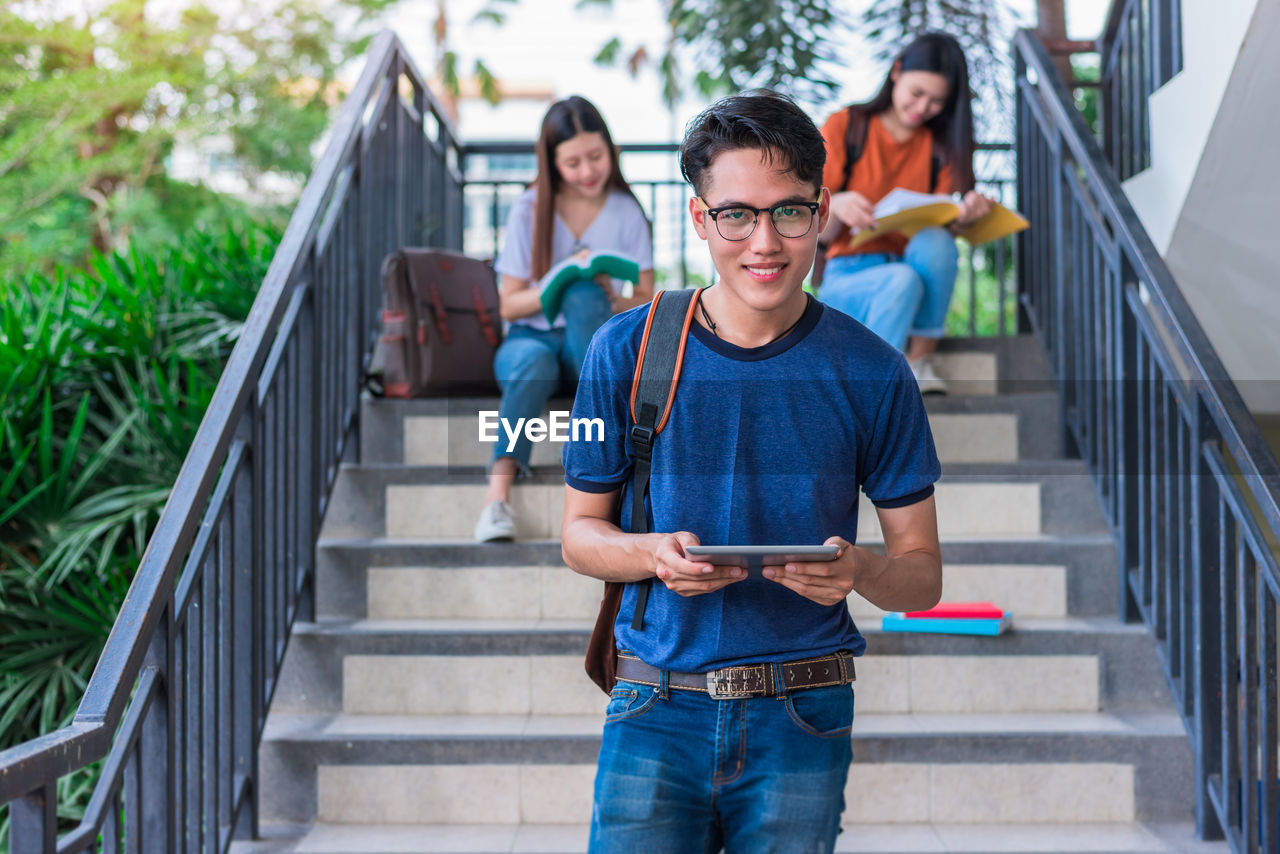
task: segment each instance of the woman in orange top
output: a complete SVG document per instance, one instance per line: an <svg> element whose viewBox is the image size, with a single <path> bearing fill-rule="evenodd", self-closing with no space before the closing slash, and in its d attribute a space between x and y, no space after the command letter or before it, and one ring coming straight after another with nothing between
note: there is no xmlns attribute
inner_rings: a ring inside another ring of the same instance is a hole
<svg viewBox="0 0 1280 854"><path fill-rule="evenodd" d="M946 388L928 361L941 338L958 268L954 237L990 210L990 201L973 190L973 140L966 59L956 39L941 33L929 33L912 42L896 58L878 94L865 104L855 104L831 116L821 129L828 149L823 183L832 190L830 226L822 233L822 244L828 247L820 299L865 324L887 341L904 350L923 392L945 393ZM902 234L890 234L850 249L847 238L854 231L875 225L874 205L895 187L926 193L962 194L960 217L947 228L923 229L908 241Z"/></svg>

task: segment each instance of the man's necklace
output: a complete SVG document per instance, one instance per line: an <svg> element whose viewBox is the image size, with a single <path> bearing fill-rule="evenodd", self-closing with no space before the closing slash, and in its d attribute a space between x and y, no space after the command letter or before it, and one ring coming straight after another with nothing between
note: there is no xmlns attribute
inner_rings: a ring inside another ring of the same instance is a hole
<svg viewBox="0 0 1280 854"><path fill-rule="evenodd" d="M703 301L699 298L698 303L703 319L710 330L718 338L720 338L716 324L712 319L706 309ZM801 315L788 327L778 335L765 344L759 346L767 346L783 338L795 329L804 316L805 311L802 311ZM810 295L806 293L806 311L810 299Z"/></svg>

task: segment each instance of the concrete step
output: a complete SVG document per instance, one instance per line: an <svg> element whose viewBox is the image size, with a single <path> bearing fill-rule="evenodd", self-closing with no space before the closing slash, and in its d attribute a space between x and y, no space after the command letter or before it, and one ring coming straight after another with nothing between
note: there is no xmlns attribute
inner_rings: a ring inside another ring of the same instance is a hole
<svg viewBox="0 0 1280 854"><path fill-rule="evenodd" d="M343 658L342 711L353 715L486 715L512 713L603 716L608 698L582 674L582 656L520 655L446 656L350 655ZM984 713L1083 712L1099 710L1099 664L1096 657L1064 655L1014 656L921 656L867 655L858 664L858 708L870 713Z"/></svg>
<svg viewBox="0 0 1280 854"><path fill-rule="evenodd" d="M602 582L576 573L563 566L524 567L415 567L369 568L367 583L367 615L369 619L595 619L601 596ZM943 573L943 601L993 601L1020 617L1066 617L1066 567L1057 566L979 564L947 564ZM853 593L849 598L850 611L856 620L882 617L886 612Z"/></svg>
<svg viewBox="0 0 1280 854"><path fill-rule="evenodd" d="M273 711L386 713L440 711L420 704L465 702L475 711L505 711L599 714L605 697L583 675L582 660L592 621L538 620L469 620L335 621L296 624L273 701ZM987 709L1148 711L1169 708L1170 696L1144 628L1104 619L1015 620L1016 629L998 638L880 632L874 619L862 626L869 652L857 661L860 708L888 711ZM473 690L493 691L483 695L468 694ZM480 686L502 684L501 691Z"/></svg>
<svg viewBox="0 0 1280 854"><path fill-rule="evenodd" d="M1120 822L1182 819L1191 798L1192 755L1179 718L1172 713L1123 716L1096 713L1067 715L880 715L858 712L852 735L854 757L844 823L889 822ZM528 715L442 717L271 715L260 754L264 821L359 823L574 823L590 815L591 789L603 720L599 715L565 717Z"/></svg>
<svg viewBox="0 0 1280 854"><path fill-rule="evenodd" d="M945 536L986 536L998 534L1035 534L1040 532L1040 496L1037 484L993 483L956 484L944 483L937 486L939 533ZM386 534L391 537L459 537L471 531L482 507L486 488L483 484L469 485L389 486L387 490ZM563 485L538 484L514 489L513 497L519 536L537 538L558 536L562 519ZM860 511L858 532L860 537L876 536L877 524L874 509L864 497Z"/></svg>
<svg viewBox="0 0 1280 854"><path fill-rule="evenodd" d="M480 413L497 411L500 402L498 397L400 400L366 397L362 403L362 461L367 464L401 464L446 467L457 472L485 467L492 456L493 443L479 441ZM943 463L1011 462L1017 460L1060 457L1058 426L1058 397L1052 390L1015 395L995 396L956 395L925 398L938 453ZM534 444L531 465L547 467L559 465L562 443L548 441ZM551 412L570 412L573 399L558 398L550 402L542 417L549 421Z"/></svg>
<svg viewBox="0 0 1280 854"><path fill-rule="evenodd" d="M986 538L1013 535L1096 533L1105 529L1092 479L1082 464L1076 461L1037 461L1008 464L954 465L947 467L936 491L940 535L946 538ZM321 536L325 539L371 538L461 540L470 538L485 497L486 485L483 473L458 474L434 467L346 465L341 470ZM558 538L563 508L563 479L559 473L541 472L514 488L512 497L520 540ZM878 539L878 523L872 506L864 498L859 515L859 540Z"/></svg>
<svg viewBox="0 0 1280 854"><path fill-rule="evenodd" d="M930 411L971 411L1004 412L1038 416L1019 428L1034 436L1052 436L1056 431L1057 404L1055 396L1050 406L1041 401L1018 403L1018 397L1054 396L1057 390L1050 378L1040 344L1031 335L1000 338L944 339L934 361L937 373L949 382L951 394L944 398L932 397L925 399ZM410 463L418 453L409 444L426 442L428 434L419 434L406 443L405 417L450 416L470 421L471 427L458 434L469 439L476 435L476 413L482 409L496 409L498 397L437 397L403 401L365 396L361 414L361 459L367 463ZM573 397L557 397L550 401L548 409L571 410ZM1057 456L1056 449L1047 453L1025 453L1021 457Z"/></svg>
<svg viewBox="0 0 1280 854"><path fill-rule="evenodd" d="M1226 842L1202 842L1196 838L1192 824L1149 825L1131 821L1102 824L992 824L976 823L860 824L841 833L834 848L837 854L1091 854L1226 854L1230 849ZM449 854L493 854L498 851L525 854L582 854L586 853L589 829L585 824L384 825L376 827L360 825L317 824L298 839L233 844L231 854Z"/></svg>
<svg viewBox="0 0 1280 854"><path fill-rule="evenodd" d="M317 572L317 612L322 618L405 617L445 617L443 603L449 601L456 617L496 618L501 614L524 617L588 618L594 616L601 590L600 582L580 578L563 566L558 540L476 544L472 542L443 543L425 540L321 540ZM1114 614L1117 608L1115 546L1107 535L1077 537L1048 536L943 542L945 600L996 600L1020 617L1061 616L1097 616ZM487 595L465 575L450 575L462 568L509 571L501 596ZM872 607L851 596L856 615L870 616ZM431 585L430 598L417 595L425 583Z"/></svg>
<svg viewBox="0 0 1280 854"><path fill-rule="evenodd" d="M496 424L497 401L485 401L480 409L460 415L438 416L405 416L403 420L403 459L384 461L389 463L400 462L410 465L447 467L453 470L485 467L492 458L495 443L507 447L507 437L498 427L490 427L487 434L492 441L480 441L482 411L488 424ZM930 422L939 459L944 463L1012 462L1019 458L1019 438L1017 415L1001 412L956 413L937 412L930 414ZM533 444L530 462L534 466L554 466L560 463L563 441L548 440ZM568 437L569 411L567 405L553 416L550 411L542 413L542 417L548 424L565 423L564 435Z"/></svg>

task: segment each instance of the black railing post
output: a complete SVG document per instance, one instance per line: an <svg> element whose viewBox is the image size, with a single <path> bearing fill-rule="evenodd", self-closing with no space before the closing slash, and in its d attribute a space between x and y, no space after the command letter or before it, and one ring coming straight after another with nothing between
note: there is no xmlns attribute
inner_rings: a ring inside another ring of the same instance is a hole
<svg viewBox="0 0 1280 854"><path fill-rule="evenodd" d="M403 60L397 56L391 63L389 75L390 96L386 105L388 126L386 138L391 149L390 157L386 158L386 186L391 202L392 219L390 232L395 245L406 245L406 232L403 214L403 196L406 189L397 177L405 173L404 148L402 137L404 122L400 91L400 79Z"/></svg>
<svg viewBox="0 0 1280 854"><path fill-rule="evenodd" d="M9 851L15 854L22 852L45 854L54 854L56 847L56 803L56 781L50 781L34 791L10 803Z"/></svg>
<svg viewBox="0 0 1280 854"><path fill-rule="evenodd" d="M255 424L258 418L255 392L252 403L242 415L236 434L246 449L241 474L236 478L231 510L233 520L235 567L233 574L233 660L238 664L233 669L233 742L235 775L242 780L255 782L258 763L258 716L261 705L262 681L258 611L261 606L257 582L260 572L260 557L257 493L258 466ZM253 785L234 823L233 839L249 839L258 837L258 790Z"/></svg>
<svg viewBox="0 0 1280 854"><path fill-rule="evenodd" d="M167 608L153 638L148 656L147 666L156 668L160 677L156 683L156 691L142 725L139 746L139 770L140 802L137 806L140 812L141 850L176 851L176 823L170 813L177 796L175 733L182 686L173 680L174 666L173 621L171 608Z"/></svg>
<svg viewBox="0 0 1280 854"><path fill-rule="evenodd" d="M1137 323L1126 297L1128 290L1135 286L1131 281L1131 271L1121 254L1120 285L1117 289L1118 311L1118 338L1116 345L1120 370L1117 412L1118 456L1117 510L1115 520L1117 540L1119 615L1124 622L1138 621L1141 616L1130 573L1140 565L1140 488L1144 473L1139 436L1139 409L1143 393L1140 379Z"/></svg>
<svg viewBox="0 0 1280 854"><path fill-rule="evenodd" d="M1222 839L1222 826L1209 800L1209 778L1222 754L1222 634L1221 609L1217 600L1222 585L1219 542L1218 507L1216 483L1205 456L1207 446L1216 441L1211 420L1204 406L1197 402L1191 435L1193 473L1191 479L1191 524L1194 598L1192 620L1195 634L1193 672L1186 677L1193 681L1194 758L1196 779L1195 794L1195 819L1197 832L1202 839Z"/></svg>
<svg viewBox="0 0 1280 854"><path fill-rule="evenodd" d="M1030 133L1033 125L1027 114L1026 93L1022 83L1027 73L1027 67L1020 51L1014 50L1015 137L1015 157L1019 167L1015 174L1015 201L1019 210L1030 213L1031 187L1030 153L1031 149ZM1017 248L1015 255L1017 319L1017 332L1025 334L1032 330L1030 307L1032 303L1032 290L1031 286L1034 263L1032 251L1033 244L1031 230L1024 230L1015 236Z"/></svg>
<svg viewBox="0 0 1280 854"><path fill-rule="evenodd" d="M1058 383L1060 415L1059 424L1059 444L1065 456L1074 457L1078 455L1078 449L1070 425L1072 412L1077 404L1074 372L1071 364L1069 342L1074 331L1069 321L1071 296L1068 284L1070 274L1069 239L1070 203L1064 190L1066 186L1064 154L1061 140L1055 131L1049 138L1048 187L1048 207L1050 219L1044 226L1050 233L1049 250L1052 254L1049 289L1053 306L1053 316L1051 360Z"/></svg>

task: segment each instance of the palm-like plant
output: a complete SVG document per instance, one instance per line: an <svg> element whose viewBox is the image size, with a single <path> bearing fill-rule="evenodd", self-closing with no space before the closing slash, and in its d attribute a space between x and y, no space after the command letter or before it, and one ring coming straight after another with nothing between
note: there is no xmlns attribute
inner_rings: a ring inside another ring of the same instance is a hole
<svg viewBox="0 0 1280 854"><path fill-rule="evenodd" d="M278 232L263 226L236 228L152 255L139 250L97 257L89 270L0 283L0 749L27 740L67 722L72 717L156 522L278 242ZM59 780L59 815L72 820L82 812L97 773L89 769ZM6 820L0 808L0 854L7 844Z"/></svg>

